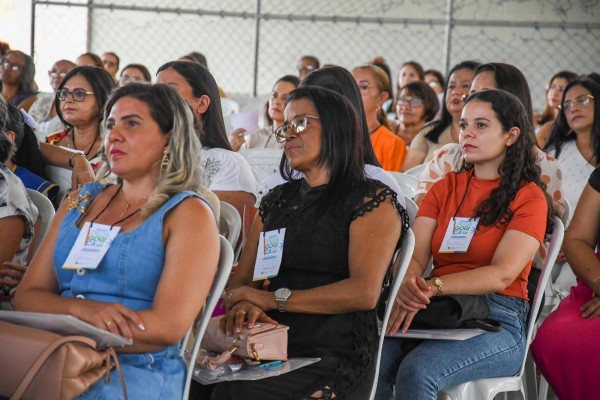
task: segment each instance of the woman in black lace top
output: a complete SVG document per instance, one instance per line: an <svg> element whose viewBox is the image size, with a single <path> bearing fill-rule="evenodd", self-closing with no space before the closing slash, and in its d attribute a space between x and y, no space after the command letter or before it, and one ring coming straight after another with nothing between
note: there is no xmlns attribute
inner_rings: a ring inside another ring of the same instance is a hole
<svg viewBox="0 0 600 400"><path fill-rule="evenodd" d="M359 128L355 111L346 99L330 90L313 87L304 87L291 92L285 111L285 125L277 131L278 140L285 143L281 172L288 182L275 188L263 198L238 268L232 279L226 298L227 315L225 328L231 334L245 323L276 322L289 326L288 357L321 357L321 362L282 375L257 381L226 382L217 385L212 394L212 399L296 399L319 398L368 399L372 382L378 335L375 312L384 276L408 223L404 209L398 204L395 193L382 183L365 177L362 147L351 145L358 142ZM264 282L253 282L254 274L261 273L261 257L278 240L282 243L281 264L275 276L270 278L267 291L259 289ZM295 178L294 170L303 172L303 179Z"/></svg>

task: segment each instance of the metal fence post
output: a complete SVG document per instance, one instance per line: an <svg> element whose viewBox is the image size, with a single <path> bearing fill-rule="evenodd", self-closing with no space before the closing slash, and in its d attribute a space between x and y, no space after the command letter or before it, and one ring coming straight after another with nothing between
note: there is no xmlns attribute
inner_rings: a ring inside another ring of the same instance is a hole
<svg viewBox="0 0 600 400"><path fill-rule="evenodd" d="M453 21L453 0L447 0L447 15L446 20L445 43L444 49L445 71L445 75L447 76L449 72L450 68L451 46L452 35Z"/></svg>
<svg viewBox="0 0 600 400"><path fill-rule="evenodd" d="M260 36L260 22L261 4L261 0L256 0L255 20L254 41L254 59L253 72L252 95L253 97L257 97L258 72L259 64L259 58Z"/></svg>

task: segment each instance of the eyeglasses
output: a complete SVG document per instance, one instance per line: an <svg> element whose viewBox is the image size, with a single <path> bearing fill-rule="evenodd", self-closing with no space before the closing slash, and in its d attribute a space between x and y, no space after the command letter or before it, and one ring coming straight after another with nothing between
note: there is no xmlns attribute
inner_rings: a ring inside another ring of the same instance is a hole
<svg viewBox="0 0 600 400"><path fill-rule="evenodd" d="M134 76L130 76L125 74L120 77L120 81L122 84L131 83L146 82L144 78L142 78Z"/></svg>
<svg viewBox="0 0 600 400"><path fill-rule="evenodd" d="M306 66L299 64L297 67L298 72L304 71L311 72L315 70L317 68L313 65L304 65Z"/></svg>
<svg viewBox="0 0 600 400"><path fill-rule="evenodd" d="M105 60L103 60L103 65L110 67L116 67L116 62Z"/></svg>
<svg viewBox="0 0 600 400"><path fill-rule="evenodd" d="M67 72L60 72L52 71L48 71L48 73L49 77L53 79L58 77L63 78L67 75Z"/></svg>
<svg viewBox="0 0 600 400"><path fill-rule="evenodd" d="M425 103L422 99L414 97L413 98L409 98L404 96L402 96L398 98L397 103L398 106L409 105L409 103L411 107L417 107L421 106Z"/></svg>
<svg viewBox="0 0 600 400"><path fill-rule="evenodd" d="M359 89L362 93L367 93L369 90L373 85L367 82L360 82L362 83L358 83L357 85Z"/></svg>
<svg viewBox="0 0 600 400"><path fill-rule="evenodd" d="M8 69L16 72L21 70L24 68L23 66L19 64L13 63L7 60L4 60L1 65L4 69Z"/></svg>
<svg viewBox="0 0 600 400"><path fill-rule="evenodd" d="M80 102L84 101L87 95L94 95L94 93L92 92L85 91L85 89L77 88L72 91L63 88L56 92L56 97L61 101L66 101L70 94L74 101Z"/></svg>
<svg viewBox="0 0 600 400"><path fill-rule="evenodd" d="M583 107L587 107L594 98L592 95L583 95L578 97L573 100L568 100L564 101L561 107L565 112L569 111L570 112L575 104L575 103Z"/></svg>
<svg viewBox="0 0 600 400"><path fill-rule="evenodd" d="M566 87L567 86L551 85L547 87L548 92L549 91L551 90L554 91L559 91L557 92L562 93L565 91Z"/></svg>
<svg viewBox="0 0 600 400"><path fill-rule="evenodd" d="M275 130L274 134L277 142L282 143L286 142L286 137L288 129L292 129L293 132L297 135L305 131L307 124L309 118L319 120L319 117L308 115L302 115L294 117L291 122L283 125L279 128Z"/></svg>

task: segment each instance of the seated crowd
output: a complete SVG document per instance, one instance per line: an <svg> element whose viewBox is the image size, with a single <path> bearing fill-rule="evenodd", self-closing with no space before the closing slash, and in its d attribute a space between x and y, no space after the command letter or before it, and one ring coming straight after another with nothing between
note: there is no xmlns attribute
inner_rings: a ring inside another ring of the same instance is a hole
<svg viewBox="0 0 600 400"><path fill-rule="evenodd" d="M569 227L550 281L565 298L543 321L530 350L539 370L560 399L591 399L600 389L593 365L600 354L594 335L600 328L600 256L597 247L600 237L600 83L597 74L582 75L562 70L549 79L544 113L535 115L529 83L520 69L507 63L466 60L454 65L447 77L414 61L403 63L395 80L381 56L350 69L322 64L312 55L301 56L296 75L280 75L263 107L265 126L256 132L226 128L226 92L218 85L201 53L193 52L162 64L153 76L142 63L126 64L113 52L83 54L73 61L60 59L47 71L53 93L38 93L33 58L19 50L8 50L0 60L0 305L2 309L72 315L96 327L132 340L132 345L117 349L129 399L178 399L184 394L187 364L179 349L210 291L219 263L219 220L222 201L231 205L242 217L256 210L253 220L244 218L246 236L237 243L242 252L226 288L220 329L231 337L262 322L288 325L288 357L319 358L318 362L277 376L204 385L193 381L189 399L376 399L436 399L440 391L472 380L518 375L527 353L527 322L533 297L545 288L537 287L542 265L533 258L545 259L555 214ZM401 338L437 296L478 295L502 329L461 340L418 340ZM260 195L261 178L248 156L253 150L274 152L278 160L266 194ZM388 300L384 290L398 271L399 250L411 228L416 242L397 294ZM122 398L116 369L108 380L100 379L77 398L83 399ZM44 237L40 236L41 216L27 190L43 193L55 206L56 212ZM378 307L388 304L391 311L379 360ZM108 238L99 257L80 258L91 236ZM410 195L403 187L408 174L418 177ZM66 175L70 185L54 181L57 171ZM412 221L406 210L415 202L418 210ZM267 246L276 254L267 258Z"/></svg>

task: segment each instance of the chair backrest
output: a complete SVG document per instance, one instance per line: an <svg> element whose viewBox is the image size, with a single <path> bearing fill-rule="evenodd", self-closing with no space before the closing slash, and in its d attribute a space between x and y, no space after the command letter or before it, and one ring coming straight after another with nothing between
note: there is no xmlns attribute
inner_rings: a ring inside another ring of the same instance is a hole
<svg viewBox="0 0 600 400"><path fill-rule="evenodd" d="M405 171L406 174L411 175L419 179L427 164L425 163L423 163L415 166Z"/></svg>
<svg viewBox="0 0 600 400"><path fill-rule="evenodd" d="M412 199L415 195L418 183L418 179L414 176L399 172L390 172L390 173L394 178L400 187L402 191L403 195Z"/></svg>
<svg viewBox="0 0 600 400"><path fill-rule="evenodd" d="M394 275L387 303L385 309L384 318L382 322L376 362L376 369L370 399L374 399L378 379L379 367L385 334L385 332L390 316L396 295L407 271L413 252L415 244L415 237L411 229L409 228L406 233L402 243L399 256L399 260L395 260L398 267Z"/></svg>
<svg viewBox="0 0 600 400"><path fill-rule="evenodd" d="M200 315L199 321L197 325L197 331L192 352L190 356L188 365L184 391L183 400L188 400L190 387L196 359L200 346L201 340L204 335L213 312L226 286L232 267L234 254L232 247L224 237L220 235L220 253L218 269L210 291ZM182 349L184 349L190 332L183 341L184 345Z"/></svg>
<svg viewBox="0 0 600 400"><path fill-rule="evenodd" d="M239 212L230 204L221 200L220 203L219 233L226 238L235 250L241 232L242 222Z"/></svg>
<svg viewBox="0 0 600 400"><path fill-rule="evenodd" d="M418 210L418 206L417 205L412 199L405 195L404 197L406 208L406 210L410 220L410 226L412 227L415 221Z"/></svg>
<svg viewBox="0 0 600 400"><path fill-rule="evenodd" d="M564 210L561 219L565 227L568 227L569 222L572 217L572 212L573 214L574 210L572 210L572 207L569 202L565 197L564 199Z"/></svg>
<svg viewBox="0 0 600 400"><path fill-rule="evenodd" d="M59 189L56 200L57 204L61 201L70 190L72 185L71 183L72 171L69 169L55 166L51 165L46 165L46 174L48 179L52 182L56 183L59 187Z"/></svg>
<svg viewBox="0 0 600 400"><path fill-rule="evenodd" d="M279 177L279 167L283 152L283 149L270 149L243 149L238 152L247 160L251 167L253 167L260 177L259 182L259 191L257 200L257 204L259 203L261 198L270 190L269 183L273 181L272 177Z"/></svg>
<svg viewBox="0 0 600 400"><path fill-rule="evenodd" d="M37 235L37 242L34 249L29 249L34 251L36 251L47 232L49 230L50 224L55 214L55 210L53 206L51 201L44 195L32 189L27 188L27 192L33 203L34 203L38 210L41 221L41 227L40 231Z"/></svg>
<svg viewBox="0 0 600 400"><path fill-rule="evenodd" d="M529 348L535 328L536 320L545 290L545 288L551 275L552 269L561 248L564 236L565 230L563 222L559 217L555 216L554 219L554 226L546 258L543 263L540 276L531 308L529 314L527 326L527 336L525 354L528 353ZM525 356L518 376L522 376L524 370L527 357Z"/></svg>

